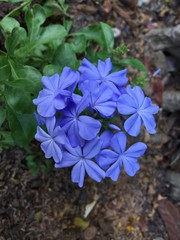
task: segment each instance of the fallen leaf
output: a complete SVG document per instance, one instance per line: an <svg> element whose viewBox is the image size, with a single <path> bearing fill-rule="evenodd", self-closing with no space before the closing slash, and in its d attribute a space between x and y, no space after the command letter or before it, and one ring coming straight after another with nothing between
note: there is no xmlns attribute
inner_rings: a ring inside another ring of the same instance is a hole
<svg viewBox="0 0 180 240"><path fill-rule="evenodd" d="M168 200L161 200L158 205L157 209L165 225L169 236L169 240L180 240L180 214L177 208Z"/></svg>

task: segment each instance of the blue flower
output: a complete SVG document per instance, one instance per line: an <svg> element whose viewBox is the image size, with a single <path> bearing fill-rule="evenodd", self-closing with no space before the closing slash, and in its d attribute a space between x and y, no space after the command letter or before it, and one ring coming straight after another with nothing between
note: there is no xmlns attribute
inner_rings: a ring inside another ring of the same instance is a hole
<svg viewBox="0 0 180 240"><path fill-rule="evenodd" d="M107 58L104 62L100 60L98 62L98 66L96 67L90 62L86 59L84 58L80 67L79 66L79 71L82 73L80 79L79 89L81 90L83 82L88 81L96 81L100 84L104 84L105 85L113 91L113 94L118 96L120 95L119 91L117 87L120 87L125 86L128 80L127 76L126 78L127 71L126 69L124 70L119 71L111 73L110 73L112 69L112 63L110 58Z"/></svg>
<svg viewBox="0 0 180 240"><path fill-rule="evenodd" d="M46 159L47 158L49 158L53 157L54 161L57 163L61 161L62 157L62 153L61 149L62 145L64 145L66 140L66 136L64 132L60 126L56 126L56 121L55 117L51 117L53 118L47 118L45 121L48 133L45 132L42 128L38 126L37 128L37 132L34 138L40 142L41 142L41 148L45 154Z"/></svg>
<svg viewBox="0 0 180 240"><path fill-rule="evenodd" d="M48 77L46 76L42 77L42 82L45 87L40 93L39 92L38 98L34 99L33 102L37 106L37 110L40 115L44 117L51 117L55 115L57 110L60 110L65 108L68 102L69 98L71 98L72 92L74 89L79 79L79 73L70 69L71 68L65 67L63 70L61 77L57 74L53 75L54 76Z"/></svg>
<svg viewBox="0 0 180 240"><path fill-rule="evenodd" d="M112 100L113 93L111 89L104 85L100 85L96 82L94 81L92 82L86 82L83 86L82 92L85 93L89 94L89 102L90 112L94 112L91 110L95 110L97 111L104 117L111 117L113 114L116 108L116 102Z"/></svg>
<svg viewBox="0 0 180 240"><path fill-rule="evenodd" d="M123 164L124 168L124 171L130 176L134 176L137 171L138 171L140 167L137 161L137 158L141 157L144 153L147 148L147 147L144 143L140 142L134 144L125 151L127 139L125 134L122 132L118 132L112 137L110 145L112 149L113 150L107 149L103 149L98 155L98 163L101 167L106 169L108 165L111 165L106 172L106 177L110 177L113 181L117 181L119 177L122 166Z"/></svg>
<svg viewBox="0 0 180 240"><path fill-rule="evenodd" d="M67 108L62 111L62 116L59 122L60 125L67 134L68 137L70 142L73 147L80 146L84 145L84 140L91 140L96 137L101 128L101 124L100 121L93 118L89 116L83 115L80 116L80 114L83 110L87 108L89 101L88 95L84 95L77 105L76 104L72 102L68 104Z"/></svg>
<svg viewBox="0 0 180 240"><path fill-rule="evenodd" d="M55 165L56 168L60 168L73 166L72 172L71 174L72 182L77 183L78 183L79 187L82 187L84 183L85 172L93 179L98 182L100 182L105 176L105 172L92 160L99 152L101 148L101 143L100 139L96 138L92 140L87 142L86 142L82 149L80 146L73 148L67 144L65 145L65 149L63 152L63 158L61 162L56 164Z"/></svg>
<svg viewBox="0 0 180 240"><path fill-rule="evenodd" d="M131 88L129 85L126 89L126 93L121 95L118 100L117 105L118 110L120 114L124 115L128 115L132 114L132 116L128 118L125 122L124 127L127 132L132 136L136 136L139 134L141 127L142 122L145 125L146 129L149 133L153 134L157 131L155 129L156 125L155 120L153 116L153 114L155 114L159 111L159 107L155 105L153 105L151 99L147 97L145 97L143 92L141 88L137 86Z"/></svg>

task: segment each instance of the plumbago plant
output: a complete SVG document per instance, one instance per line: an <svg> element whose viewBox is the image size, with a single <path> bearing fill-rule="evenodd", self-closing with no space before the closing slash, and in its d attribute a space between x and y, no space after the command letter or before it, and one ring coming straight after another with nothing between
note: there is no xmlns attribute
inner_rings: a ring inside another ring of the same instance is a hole
<svg viewBox="0 0 180 240"><path fill-rule="evenodd" d="M0 115L0 127L1 147L16 144L30 152L30 143L34 137L41 143L41 148L47 158L53 158L56 168L60 168L73 166L72 171L72 181L82 187L84 183L85 172L97 182L108 176L114 181L118 180L122 167L128 175L133 176L139 169L138 158L143 155L147 147L144 143L138 142L126 148L127 134L136 137L140 132L142 123L150 134L155 133L155 121L153 115L158 112L158 107L152 104L151 98L145 97L141 87L147 80L147 70L139 60L132 58L122 58L123 54L128 52L128 48L123 44L114 49L114 39L112 30L110 26L102 22L85 27L75 32L70 31L73 23L68 14L68 5L62 0L56 1L48 1L43 5L33 4L29 1L24 1L4 17L0 22L0 28L4 38L4 45L0 51L0 100L1 104ZM127 66L135 68L138 72L136 78L128 85ZM61 17L61 23L51 24L50 18L55 13ZM23 27L15 17L21 12L25 17ZM31 162L30 167L37 169L37 165L32 164L33 154L29 158Z"/></svg>

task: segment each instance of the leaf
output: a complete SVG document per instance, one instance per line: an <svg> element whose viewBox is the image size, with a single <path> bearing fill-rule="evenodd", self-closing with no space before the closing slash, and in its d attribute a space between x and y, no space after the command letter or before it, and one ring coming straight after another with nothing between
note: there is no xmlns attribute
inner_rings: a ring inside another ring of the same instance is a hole
<svg viewBox="0 0 180 240"><path fill-rule="evenodd" d="M0 144L4 146L8 145L13 146L15 145L15 143L12 137L11 132L5 131L0 131L0 135L1 135L3 139L1 139Z"/></svg>
<svg viewBox="0 0 180 240"><path fill-rule="evenodd" d="M21 114L32 113L34 110L34 105L33 105L31 96L21 88L16 88L11 87L7 88L5 94L5 98L7 103L15 113Z"/></svg>
<svg viewBox="0 0 180 240"><path fill-rule="evenodd" d="M85 220L79 217L75 217L74 222L73 222L76 227L81 227L79 228L86 229L89 225L89 221L85 221Z"/></svg>
<svg viewBox="0 0 180 240"><path fill-rule="evenodd" d="M6 118L6 110L4 109L0 109L0 128L1 126L5 120Z"/></svg>
<svg viewBox="0 0 180 240"><path fill-rule="evenodd" d="M43 75L47 76L51 76L55 74L56 73L57 73L61 74L61 70L63 70L57 65L49 64L51 65L46 65L43 70Z"/></svg>
<svg viewBox="0 0 180 240"><path fill-rule="evenodd" d="M140 71L141 71L147 72L147 70L143 63L137 59L133 58L124 58L126 59L119 60L117 63L122 66L125 67L131 66L136 69Z"/></svg>
<svg viewBox="0 0 180 240"><path fill-rule="evenodd" d="M28 34L29 42L32 44L38 37L40 29L40 26L45 22L46 18L46 16L43 7L42 8L39 4L35 4L32 9L28 9L26 12L25 17L26 26L27 24Z"/></svg>
<svg viewBox="0 0 180 240"><path fill-rule="evenodd" d="M69 43L65 43L63 44L59 47L57 49L55 53L54 59L53 62L54 64L59 66L60 68L61 66L61 69L66 66L74 68L76 68L78 64L77 60L76 55L73 50L70 44Z"/></svg>
<svg viewBox="0 0 180 240"><path fill-rule="evenodd" d="M22 44L26 42L27 38L27 35L25 29L21 27L17 27L13 29L12 32L6 40L5 42L5 46L7 50L9 55L13 55L16 48L19 48Z"/></svg>
<svg viewBox="0 0 180 240"><path fill-rule="evenodd" d="M72 49L75 53L81 53L85 51L87 45L86 43L86 39L84 35L82 35L74 37L70 44Z"/></svg>
<svg viewBox="0 0 180 240"><path fill-rule="evenodd" d="M101 22L100 24L94 24L84 28L79 31L72 34L76 36L81 35L85 36L86 40L92 40L96 42L103 48L109 51L113 48L114 44L114 38L112 28L108 25L104 23Z"/></svg>
<svg viewBox="0 0 180 240"><path fill-rule="evenodd" d="M37 94L41 87L41 81L40 83L41 75L38 70L30 66L24 66L19 64L15 64L12 60L9 60L10 65L12 74L11 81L7 82L6 83L6 90L4 94L7 103L11 108L15 112L19 114L32 113L34 110L34 106L32 102L32 98L33 98L32 94Z"/></svg>
<svg viewBox="0 0 180 240"><path fill-rule="evenodd" d="M73 24L73 21L69 20L70 19L65 19L64 24L64 26L67 31L68 32L69 32Z"/></svg>
<svg viewBox="0 0 180 240"><path fill-rule="evenodd" d="M42 44L50 43L54 40L58 40L59 44L62 41L67 34L67 32L63 26L59 24L52 24L54 25L50 25L41 29L40 34L40 36L37 42L36 42L34 47L38 46Z"/></svg>
<svg viewBox="0 0 180 240"><path fill-rule="evenodd" d="M7 17L5 16L0 22L0 27L4 32L11 33L13 29L17 27L18 29L20 26L19 22L15 19L11 17Z"/></svg>
<svg viewBox="0 0 180 240"><path fill-rule="evenodd" d="M41 88L41 74L36 68L29 66L26 65L24 66L20 64L15 64L12 60L8 60L10 61L11 70L12 74L11 81L7 83L9 86L16 88L20 88L29 93L31 93L36 94Z"/></svg>
<svg viewBox="0 0 180 240"><path fill-rule="evenodd" d="M0 83L1 81L3 82L7 80L9 78L10 74L10 67L6 56L4 55L0 55Z"/></svg>
<svg viewBox="0 0 180 240"><path fill-rule="evenodd" d="M36 129L36 125L37 125L34 117L33 114L21 114L15 113L13 109L10 109L12 108L8 106L7 108L8 110L8 117L9 125L12 135L13 138L17 145L27 148L29 143L34 137L34 136Z"/></svg>
<svg viewBox="0 0 180 240"><path fill-rule="evenodd" d="M23 2L27 2L29 0L0 0L3 2L14 3Z"/></svg>

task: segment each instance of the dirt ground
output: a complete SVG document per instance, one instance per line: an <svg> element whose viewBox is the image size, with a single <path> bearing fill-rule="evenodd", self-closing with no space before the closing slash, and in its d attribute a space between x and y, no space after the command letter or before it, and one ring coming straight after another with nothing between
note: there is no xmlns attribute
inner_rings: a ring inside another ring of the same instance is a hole
<svg viewBox="0 0 180 240"><path fill-rule="evenodd" d="M152 136L143 131L139 139L148 145L148 149L144 157L140 159L141 170L132 178L122 173L119 181L115 183L108 179L99 184L86 177L85 186L81 189L70 181L70 169L54 169L48 173L41 173L37 176L33 176L27 166L25 150L14 148L2 151L0 155L0 240L109 240L180 240L180 189L175 188L167 176L176 176L179 182L180 161L172 162L179 151L180 139L180 115L178 111L170 112L163 108L162 95L167 88L171 87L173 91L180 89L179 82L171 84L170 80L163 82L167 74L162 78L156 77L143 89L149 93L156 103L160 104L160 111L157 117L157 134ZM139 0L139 6L133 1L90 0L86 1L80 0L71 0L70 5L69 15L74 21L74 30L95 22L103 21L120 30L120 34L116 39L117 45L123 42L127 44L130 50L129 55L139 58L145 63L151 73L160 66L153 65L146 55L146 42L145 34L153 29L175 26L180 23L180 10L176 1L151 0L148 4L142 4ZM1 17L15 6L9 3L0 3L1 8L0 13Z"/></svg>

